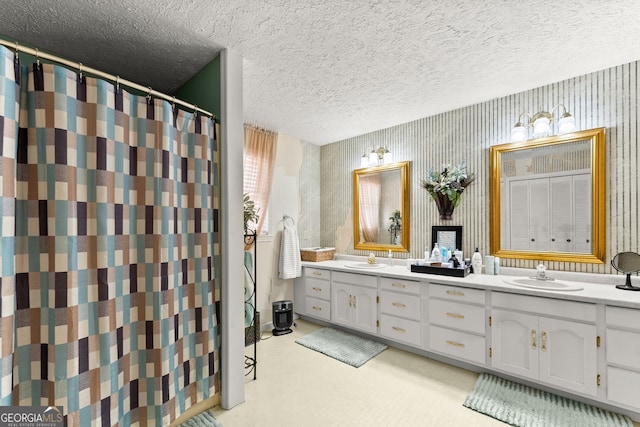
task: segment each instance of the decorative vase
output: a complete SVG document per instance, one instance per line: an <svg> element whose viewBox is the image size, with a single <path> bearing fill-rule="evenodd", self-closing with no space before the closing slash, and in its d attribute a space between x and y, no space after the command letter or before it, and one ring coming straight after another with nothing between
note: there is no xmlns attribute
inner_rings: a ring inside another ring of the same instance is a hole
<svg viewBox="0 0 640 427"><path fill-rule="evenodd" d="M448 196L442 193L436 192L435 195L436 195L435 200L440 216L440 220L452 220L452 216L454 209L454 205L452 201L448 197Z"/></svg>

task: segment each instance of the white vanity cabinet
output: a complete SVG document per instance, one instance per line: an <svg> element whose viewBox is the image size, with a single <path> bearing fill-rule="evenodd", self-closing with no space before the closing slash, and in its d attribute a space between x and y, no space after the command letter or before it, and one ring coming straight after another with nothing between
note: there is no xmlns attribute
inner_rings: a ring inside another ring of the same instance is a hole
<svg viewBox="0 0 640 427"><path fill-rule="evenodd" d="M330 297L331 299L331 284L330 280L331 276L331 271L329 270L305 267L303 270L303 276L296 280L294 288L294 309L297 313L314 317L327 321L331 321Z"/></svg>
<svg viewBox="0 0 640 427"><path fill-rule="evenodd" d="M621 307L607 306L605 310L606 322L606 346L607 378L607 399L614 404L627 406L636 411L640 411L640 311Z"/></svg>
<svg viewBox="0 0 640 427"><path fill-rule="evenodd" d="M420 302L421 282L394 278L380 277L380 293L379 297L380 317L380 334L385 337L396 341L405 343L413 346L420 347L421 343L421 326L420 321L421 317Z"/></svg>
<svg viewBox="0 0 640 427"><path fill-rule="evenodd" d="M485 364L486 359L485 330L486 321L485 310L485 290L465 288L429 283L428 309L429 329L428 334L429 350L478 364Z"/></svg>
<svg viewBox="0 0 640 427"><path fill-rule="evenodd" d="M377 276L372 276L359 274L340 272L334 271L332 275L331 296L331 310L332 314L331 318L332 322L354 329L373 334L377 334L377 298L378 294L377 283Z"/></svg>
<svg viewBox="0 0 640 427"><path fill-rule="evenodd" d="M598 383L597 360L597 349L596 308L595 304L583 303L494 292L492 296L491 325L491 364L494 369L514 374L585 395L596 396Z"/></svg>

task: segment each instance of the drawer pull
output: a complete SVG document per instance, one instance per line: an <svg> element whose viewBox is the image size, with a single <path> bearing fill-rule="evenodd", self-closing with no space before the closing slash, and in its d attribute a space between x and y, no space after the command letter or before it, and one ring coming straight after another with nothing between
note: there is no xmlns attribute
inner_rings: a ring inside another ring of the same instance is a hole
<svg viewBox="0 0 640 427"><path fill-rule="evenodd" d="M393 302L392 305L396 307L402 308L406 308L406 304L405 304L398 302Z"/></svg>
<svg viewBox="0 0 640 427"><path fill-rule="evenodd" d="M465 316L461 314L455 313L453 313L447 312L446 315L448 317L459 319L464 319Z"/></svg>
<svg viewBox="0 0 640 427"><path fill-rule="evenodd" d="M464 348L466 346L462 343L456 342L454 341L448 340L445 342L449 345L456 347Z"/></svg>
<svg viewBox="0 0 640 427"><path fill-rule="evenodd" d="M547 335L545 331L544 330L541 334L541 351L546 352L547 348Z"/></svg>
<svg viewBox="0 0 640 427"><path fill-rule="evenodd" d="M322 311L322 308L321 307L313 306L313 308L312 306L313 310L320 311Z"/></svg>
<svg viewBox="0 0 640 427"><path fill-rule="evenodd" d="M466 295L462 292L455 290L450 290L446 291L447 294L457 296L462 296Z"/></svg>
<svg viewBox="0 0 640 427"><path fill-rule="evenodd" d="M322 272L314 271L313 270L312 274L318 276L322 276Z"/></svg>
<svg viewBox="0 0 640 427"><path fill-rule="evenodd" d="M402 328L394 326L393 325L392 329L397 332L406 333L406 330Z"/></svg>
<svg viewBox="0 0 640 427"><path fill-rule="evenodd" d="M394 282L390 284L392 285L391 286L399 288L405 288L406 286L406 285L402 283L398 283Z"/></svg>
<svg viewBox="0 0 640 427"><path fill-rule="evenodd" d="M322 288L316 287L311 288L315 291L321 292L322 290Z"/></svg>
<svg viewBox="0 0 640 427"><path fill-rule="evenodd" d="M531 332L531 345L532 349L536 349L537 347L537 334L535 329L532 329Z"/></svg>

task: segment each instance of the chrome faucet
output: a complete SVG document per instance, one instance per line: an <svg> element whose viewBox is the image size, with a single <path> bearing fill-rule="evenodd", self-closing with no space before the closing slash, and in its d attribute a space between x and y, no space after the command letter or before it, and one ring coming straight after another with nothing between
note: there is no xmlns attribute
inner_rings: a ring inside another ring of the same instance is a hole
<svg viewBox="0 0 640 427"><path fill-rule="evenodd" d="M547 276L546 272L546 268L543 264L539 264L536 269L536 274L535 279L545 281L551 281L555 279L553 279Z"/></svg>

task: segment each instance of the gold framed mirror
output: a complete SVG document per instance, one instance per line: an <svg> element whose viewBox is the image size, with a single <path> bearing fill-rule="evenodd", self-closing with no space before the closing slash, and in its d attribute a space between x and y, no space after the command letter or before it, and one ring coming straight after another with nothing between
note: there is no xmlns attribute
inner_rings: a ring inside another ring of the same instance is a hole
<svg viewBox="0 0 640 427"><path fill-rule="evenodd" d="M490 220L491 254L499 257L567 262L605 263L605 209L606 205L605 190L605 128L597 128L562 135L494 146L490 147L490 174L491 178L490 207Z"/></svg>
<svg viewBox="0 0 640 427"><path fill-rule="evenodd" d="M409 216L409 161L353 170L354 232L354 249L382 251L408 252L409 248L410 225Z"/></svg>

